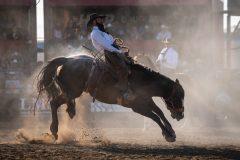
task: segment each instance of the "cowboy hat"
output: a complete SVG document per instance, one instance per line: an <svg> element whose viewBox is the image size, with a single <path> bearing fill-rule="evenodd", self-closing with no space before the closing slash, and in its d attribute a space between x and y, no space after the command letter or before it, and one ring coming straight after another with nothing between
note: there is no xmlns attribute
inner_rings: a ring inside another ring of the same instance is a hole
<svg viewBox="0 0 240 160"><path fill-rule="evenodd" d="M107 17L104 15L100 15L96 13L94 13L90 15L89 20L87 23L88 28L91 24L92 22L92 21L98 18L103 18Z"/></svg>

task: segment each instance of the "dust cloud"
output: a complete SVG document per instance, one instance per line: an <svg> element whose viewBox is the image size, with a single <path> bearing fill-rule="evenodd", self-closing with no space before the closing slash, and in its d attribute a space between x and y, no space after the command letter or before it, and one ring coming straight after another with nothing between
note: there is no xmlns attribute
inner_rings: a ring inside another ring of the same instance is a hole
<svg viewBox="0 0 240 160"><path fill-rule="evenodd" d="M221 58L224 53L224 49L222 45L214 42L220 41L219 36L209 32L209 21L206 20L209 15L205 14L201 15L200 11L192 12L193 8L177 7L171 14L161 17L156 21L148 26L151 30L158 31L162 22L161 20L165 21L167 26L177 26L172 28L174 42L174 46L179 51L181 64L179 68L174 75L170 75L173 79L178 78L185 89L185 115L184 119L180 121L172 120L169 112L160 98L153 98L155 102L162 110L176 131L177 137L177 141L181 144L193 144L197 145L202 144L240 144L239 127L240 116L238 100L239 90L237 74L226 69ZM59 138L57 143L82 143L101 142L105 143L109 142L117 142L121 141L125 142L154 144L159 143L164 143L160 128L153 122L134 113L129 113L131 118L125 120L121 119L122 123L135 125L139 127L126 127L101 128L97 121L91 122L95 117L90 115L89 110L92 99L85 95L78 99L77 98L76 115L73 119L70 119L65 111L66 106L62 106L59 110ZM51 138L45 133L49 133L49 128L51 121L51 113L33 116L33 114L23 116L12 122L1 124L6 129L2 134L0 142L16 142L13 137L17 137L17 142L34 142L51 143ZM60 45L49 49L49 59L59 56L69 56L81 54L86 54L86 52L78 51L74 51L65 46ZM113 127L118 119L112 114L108 113L106 118ZM154 63L159 52L151 51L151 48L147 48L149 52L154 53L148 56ZM184 23L177 21L180 12L182 15L191 13L189 17L182 16ZM33 79L29 79L26 83L31 83ZM144 13L149 14L145 9ZM202 35L211 35L206 37ZM191 24L193 20L195 23Z"/></svg>
<svg viewBox="0 0 240 160"><path fill-rule="evenodd" d="M40 114L36 112L36 115L30 114L23 115L15 120L7 123L2 123L0 128L5 128L1 134L0 142L25 143L50 143L73 144L86 144L99 143L104 144L108 143L121 142L143 144L147 144L166 143L162 137L160 128L151 120L142 117L132 112L130 113L121 113L122 115L126 114L130 114L130 118L126 119L121 119L121 121L127 125L119 127L115 125L118 120L119 122L119 116L117 116L113 113L108 113L100 119L106 119L106 120L110 126L116 126L111 128L107 127L102 127L102 123L93 120L97 117L92 116L89 110L92 99L89 95L85 94L80 99L76 99L76 116L72 119L70 119L66 112L66 106L64 105L60 108L58 113L59 117L59 138L57 142L53 142L52 136L46 133L50 133L49 127L51 122L51 113ZM238 145L240 143L239 134L239 118L236 105L233 100L229 101L224 94L216 97L214 91L219 89L219 85L225 85L225 81L218 80L213 82L209 79L201 78L197 71L192 74L187 75L192 78L196 73L198 82L190 81L187 79L182 78L182 74L176 76L182 84L185 90L185 116L183 120L177 121L172 119L169 112L160 98L153 97L155 102L163 111L175 130L177 135L177 142L181 144L190 144L194 145L205 144L234 144ZM213 100L220 98L220 102ZM28 83L33 82L30 79ZM225 98L222 101L221 97Z"/></svg>

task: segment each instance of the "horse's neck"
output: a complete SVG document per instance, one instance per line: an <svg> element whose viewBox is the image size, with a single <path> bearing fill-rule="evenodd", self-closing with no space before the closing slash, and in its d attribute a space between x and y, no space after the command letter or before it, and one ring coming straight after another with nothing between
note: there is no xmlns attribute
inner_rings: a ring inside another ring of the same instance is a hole
<svg viewBox="0 0 240 160"><path fill-rule="evenodd" d="M151 86L150 87L150 91L151 91L153 96L162 97L167 97L171 94L173 87L174 82L170 79L164 76L160 75L158 76L160 77L155 78L153 81Z"/></svg>
<svg viewBox="0 0 240 160"><path fill-rule="evenodd" d="M159 89L155 89L156 93L155 92L156 96L163 97L168 97L171 93L173 88L173 84L174 82L168 78L164 77L163 79L159 78L158 82L156 83L156 87Z"/></svg>
<svg viewBox="0 0 240 160"><path fill-rule="evenodd" d="M173 87L174 82L170 79L169 78L162 75L153 71L148 70L144 69L146 70L138 70L137 73L138 76L132 78L135 80L135 79L139 79L141 81L137 82L136 83L136 89L144 87L142 92L148 92L148 95L153 96L162 97L166 97L170 95Z"/></svg>

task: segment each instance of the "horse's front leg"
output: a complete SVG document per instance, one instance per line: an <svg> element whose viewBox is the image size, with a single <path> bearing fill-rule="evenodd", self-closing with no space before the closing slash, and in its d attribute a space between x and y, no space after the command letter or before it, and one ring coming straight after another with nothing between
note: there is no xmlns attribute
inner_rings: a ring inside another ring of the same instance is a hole
<svg viewBox="0 0 240 160"><path fill-rule="evenodd" d="M173 129L170 123L166 118L164 114L160 108L152 101L150 103L149 101L151 108L152 106L152 111L159 116L162 121L163 122L165 127L167 128L169 132L172 132L170 133L176 137L175 131Z"/></svg>
<svg viewBox="0 0 240 160"><path fill-rule="evenodd" d="M50 126L50 130L56 141L58 138L58 118L57 111L60 106L65 103L65 99L64 96L61 95L57 97L56 98L51 100L50 103L52 115L52 122Z"/></svg>
<svg viewBox="0 0 240 160"><path fill-rule="evenodd" d="M157 114L153 112L151 106L149 106L149 104L144 101L138 100L136 100L134 104L133 102L131 105L131 107L133 111L142 115L146 117L150 118L158 124L162 130L162 133L164 137L166 140L166 141L170 142L174 142L176 138L175 132L173 135L166 127L165 127L160 118Z"/></svg>

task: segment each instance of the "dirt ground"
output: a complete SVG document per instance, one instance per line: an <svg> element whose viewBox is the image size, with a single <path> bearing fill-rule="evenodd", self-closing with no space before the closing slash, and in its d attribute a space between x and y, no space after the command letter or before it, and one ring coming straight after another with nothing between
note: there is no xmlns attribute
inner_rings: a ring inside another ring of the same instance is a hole
<svg viewBox="0 0 240 160"><path fill-rule="evenodd" d="M200 132L191 131L182 133L180 128L176 130L177 134L177 141L173 143L168 143L162 138L160 130L156 128L150 128L144 131L139 128L132 129L126 128L119 128L115 129L109 128L107 129L89 129L84 132L79 133L79 135L68 139L62 137L62 140L57 142L45 141L43 139L29 136L28 133L20 132L13 132L9 130L5 130L1 132L0 145L0 159L8 160L17 159L26 159L30 160L37 159L53 159L57 160L68 159L141 159L164 159L162 160L182 159L240 159L240 146L239 139L236 139L238 132L230 131L232 134L226 133L230 136L226 137L222 136L223 132L220 134L211 134L206 131L202 132L200 137L195 135ZM65 132L67 137L71 137L69 133ZM219 129L216 133L220 133Z"/></svg>
<svg viewBox="0 0 240 160"><path fill-rule="evenodd" d="M76 145L70 144L66 145L62 144L0 144L0 159L165 159L202 159L240 159L240 153L239 148L232 146L221 146L209 147L183 146L178 146L174 145L170 146L160 145L135 145L122 143L111 143L113 144L101 145L97 146L81 145Z"/></svg>

